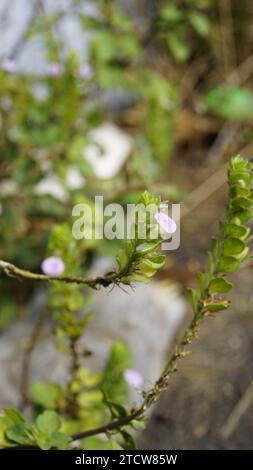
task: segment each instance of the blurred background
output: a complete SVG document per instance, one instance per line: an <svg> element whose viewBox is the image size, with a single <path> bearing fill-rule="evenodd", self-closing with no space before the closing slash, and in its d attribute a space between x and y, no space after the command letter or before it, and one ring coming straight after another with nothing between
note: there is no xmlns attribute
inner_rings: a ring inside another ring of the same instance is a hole
<svg viewBox="0 0 253 470"><path fill-rule="evenodd" d="M39 273L42 260L51 253L71 258L71 242L72 206L78 203L88 203L93 209L94 195L103 195L106 202L135 203L144 189L161 194L164 200L181 203L181 244L177 251L168 253L166 264L149 286L140 287L130 296L116 289L92 299L96 316L87 332L86 345L92 354L86 361L95 370L99 370L113 340L120 338L128 344L133 354L134 367L142 374L146 388L156 379L166 358L192 315L185 301L186 287L195 285L197 271L204 268L211 237L216 231L227 199L226 172L228 159L239 152L251 160L253 147L253 49L253 6L250 0L126 0L11 0L0 0L0 258ZM231 309L206 322L199 338L192 347L192 355L180 363L179 370L171 379L169 390L165 393L150 417L147 429L139 438L139 446L146 449L246 449L252 447L253 430L253 370L252 267L248 266L236 275ZM27 381L48 378L48 374L60 381L66 376L66 365L54 351L50 341L51 319L40 316L48 300L48 288L7 278L0 273L0 314L1 342L0 407L19 403L17 387L24 388ZM119 242L82 240L77 246L82 275L97 275L112 269ZM139 401L138 392L132 399Z"/></svg>

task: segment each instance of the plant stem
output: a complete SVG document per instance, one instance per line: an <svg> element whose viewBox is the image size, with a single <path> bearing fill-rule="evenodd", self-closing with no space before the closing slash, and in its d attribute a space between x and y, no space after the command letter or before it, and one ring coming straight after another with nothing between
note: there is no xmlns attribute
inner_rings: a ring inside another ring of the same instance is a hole
<svg viewBox="0 0 253 470"><path fill-rule="evenodd" d="M201 301L190 325L185 332L179 344L169 360L159 378L154 385L148 392L144 393L144 398L140 407L127 416L111 422L100 427L92 429L72 435L72 441L78 440L95 435L106 433L110 431L118 431L123 427L131 424L135 420L141 419L149 408L155 404L163 391L167 389L168 383L171 376L177 369L176 365L178 360L186 356L185 347L194 340L198 333L200 321L204 318L206 312Z"/></svg>
<svg viewBox="0 0 253 470"><path fill-rule="evenodd" d="M25 350L23 359L22 364L20 382L20 386L21 402L20 407L23 408L29 401L28 395L27 393L29 381L30 368L31 358L38 339L43 325L47 317L48 309L46 311L46 316L44 309L40 313L36 321L27 346Z"/></svg>
<svg viewBox="0 0 253 470"><path fill-rule="evenodd" d="M62 282L71 283L83 284L88 286L96 290L99 286L107 287L114 283L119 281L121 277L121 273L113 272L108 274L103 277L98 277L94 279L87 279L81 276L75 276L67 275L63 276L59 275L47 275L34 273L20 268L10 263L0 260L0 266L5 272L9 276L15 276L27 279L39 281L58 281Z"/></svg>

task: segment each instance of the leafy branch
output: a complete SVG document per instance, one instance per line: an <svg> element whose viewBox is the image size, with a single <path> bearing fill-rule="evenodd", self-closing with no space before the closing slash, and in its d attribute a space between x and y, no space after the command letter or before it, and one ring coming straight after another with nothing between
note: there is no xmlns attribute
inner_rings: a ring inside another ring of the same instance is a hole
<svg viewBox="0 0 253 470"><path fill-rule="evenodd" d="M175 351L170 358L157 382L148 392L144 393L144 399L141 406L131 414L102 427L72 436L73 439L80 439L91 435L112 430L118 430L136 420L142 418L146 411L157 401L161 394L167 387L171 374L177 370L177 361L189 354L185 349L197 336L201 323L206 316L228 308L230 304L228 300L221 299L220 295L228 292L232 287L232 283L224 279L228 274L237 271L241 264L248 256L248 245L251 239L250 230L246 224L252 216L252 203L253 199L252 182L253 165L249 162L244 161L242 157L238 156L231 159L228 171L229 199L224 222L220 224L219 232L217 238L212 241L212 249L208 254L208 270L204 273L199 273L197 290L189 289L189 299L193 309L193 317L190 325L187 329Z"/></svg>
<svg viewBox="0 0 253 470"><path fill-rule="evenodd" d="M218 237L212 241L212 247L208 255L208 264L206 272L198 274L197 289L189 289L189 299L193 309L193 316L190 324L154 386L148 391L143 393L143 400L142 405L128 413L123 406L109 404L113 419L107 424L69 435L60 432L60 423L58 413L50 411L46 411L37 417L36 424L31 426L17 410L7 409L0 422L5 446L14 446L18 444L22 446L37 446L43 449L55 448L69 448L71 442L104 433L108 436L114 433L118 434L130 442L131 437L128 431L128 427L135 428L138 422L143 420L147 411L159 398L161 394L167 387L171 376L177 369L178 360L188 355L186 348L197 336L202 322L206 317L229 307L230 302L222 297L232 288L232 283L226 279L227 275L238 270L248 256L249 246L251 239L250 228L246 225L252 217L252 209L253 199L252 182L253 164L245 161L242 157L238 156L230 160L228 172L229 200L224 220L219 226ZM125 276L129 266L135 267L131 275L138 276L143 260L138 254L138 245L139 241L136 237L134 243L119 257L119 265L122 273L125 265ZM127 260L131 260L130 265Z"/></svg>
<svg viewBox="0 0 253 470"><path fill-rule="evenodd" d="M50 275L31 272L20 268L10 263L0 259L0 266L8 276L15 276L26 279L37 281L57 281L72 284L79 284L85 285L93 289L97 289L100 287L108 287L112 285L126 284L130 285L132 281L136 281L145 282L156 273L158 269L162 267L165 261L165 257L160 254L157 249L163 240L159 232L157 239L151 239L150 235L153 227L150 218L150 213L147 213L149 207L155 207L159 210L161 202L160 196L154 196L146 190L139 199L139 211L136 215L133 237L125 241L124 248L119 251L116 259L118 266L117 270L109 273L104 276L100 276L94 279L88 279L82 276L77 275ZM144 231L141 230L141 225L144 225Z"/></svg>

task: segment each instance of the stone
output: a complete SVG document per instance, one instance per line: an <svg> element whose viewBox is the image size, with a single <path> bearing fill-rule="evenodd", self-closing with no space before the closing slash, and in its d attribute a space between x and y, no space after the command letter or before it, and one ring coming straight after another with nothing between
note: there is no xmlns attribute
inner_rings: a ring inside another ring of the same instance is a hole
<svg viewBox="0 0 253 470"><path fill-rule="evenodd" d="M88 143L84 150L84 157L91 165L95 174L98 178L105 179L114 177L119 171L129 156L133 146L133 141L131 136L114 124L110 122L106 122L89 132L88 136Z"/></svg>
<svg viewBox="0 0 253 470"><path fill-rule="evenodd" d="M186 302L178 293L174 285L164 285L153 280L148 286L136 285L134 293L129 289L127 293L116 286L112 291L102 290L97 294L91 307L95 314L85 334L84 339L80 341L80 347L91 351L92 355L84 359L84 364L96 372L103 368L107 356L114 341L121 340L127 343L132 353L133 359L132 368L138 371L144 379L144 389L150 388L159 375L164 365L165 361L186 316ZM2 333L0 348L1 367L0 372L0 407L18 405L19 401L18 389L20 378L20 372L24 350L34 326L38 312L45 305L46 295L41 293L29 307L31 312L28 318L15 322ZM41 331L32 356L30 372L30 381L41 380L52 380L63 384L68 376L69 358L54 348L54 342L51 334L52 324L47 320ZM141 400L140 393L133 390L131 403L136 404Z"/></svg>

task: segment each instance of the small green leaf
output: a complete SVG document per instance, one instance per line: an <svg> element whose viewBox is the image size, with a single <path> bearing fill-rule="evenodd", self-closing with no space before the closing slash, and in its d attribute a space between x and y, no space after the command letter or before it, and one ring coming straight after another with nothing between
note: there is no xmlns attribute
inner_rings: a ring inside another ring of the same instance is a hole
<svg viewBox="0 0 253 470"><path fill-rule="evenodd" d="M46 435L49 436L54 432L59 430L61 423L59 416L55 411L47 410L41 414L37 417L36 422L36 424L39 430L40 431Z"/></svg>
<svg viewBox="0 0 253 470"><path fill-rule="evenodd" d="M159 255L161 256L152 256L148 258L145 258L145 261L144 261L146 265L151 267L157 270L164 266L166 259L167 258L163 255Z"/></svg>
<svg viewBox="0 0 253 470"><path fill-rule="evenodd" d="M223 278L221 276L220 278L216 278L211 281L208 287L208 290L213 292L220 293L227 293L233 286L234 285Z"/></svg>
<svg viewBox="0 0 253 470"><path fill-rule="evenodd" d="M13 424L24 423L25 421L25 420L21 412L15 408L5 408L4 410L5 416L6 416L10 419Z"/></svg>
<svg viewBox="0 0 253 470"><path fill-rule="evenodd" d="M233 207L239 208L246 209L246 210L251 208L252 207L252 203L251 199L241 196L237 197L232 199L232 203Z"/></svg>
<svg viewBox="0 0 253 470"><path fill-rule="evenodd" d="M123 374L124 370L131 367L132 360L131 353L127 345L120 341L114 343L109 355L103 374L101 382L101 389L105 395L106 399L110 402L121 404L124 404L128 396L128 387L124 379Z"/></svg>
<svg viewBox="0 0 253 470"><path fill-rule="evenodd" d="M218 256L218 252L219 248L218 241L216 238L212 238L212 243L211 241L213 254L215 258Z"/></svg>
<svg viewBox="0 0 253 470"><path fill-rule="evenodd" d="M187 291L188 299L194 311L196 310L197 305L199 298L199 291L195 289L189 287Z"/></svg>
<svg viewBox="0 0 253 470"><path fill-rule="evenodd" d="M145 242L138 245L136 249L136 251L141 253L144 254L154 251L160 243L160 241L157 241L153 240L151 241Z"/></svg>
<svg viewBox="0 0 253 470"><path fill-rule="evenodd" d="M140 274L143 274L148 277L151 277L156 274L157 269L152 267L144 260L139 266Z"/></svg>
<svg viewBox="0 0 253 470"><path fill-rule="evenodd" d="M205 101L210 110L223 118L237 121L252 120L253 114L253 95L252 91L248 89L220 86L209 91L205 97ZM241 169L244 170L245 162L241 163L241 160L237 160L237 163L234 163L232 168L233 174L229 179L230 184L236 183L241 178L237 171ZM243 178L249 184L250 180L250 174L246 172L243 172Z"/></svg>
<svg viewBox="0 0 253 470"><path fill-rule="evenodd" d="M246 239L250 232L250 229L246 227L241 225L232 224L228 224L224 226L224 230L227 235L233 237L238 238L242 240Z"/></svg>
<svg viewBox="0 0 253 470"><path fill-rule="evenodd" d="M63 433L56 431L55 431L51 434L50 438L49 443L50 441L50 445L51 449L52 447L60 450L63 449L65 449L67 445L71 442L71 437Z"/></svg>
<svg viewBox="0 0 253 470"><path fill-rule="evenodd" d="M16 443L23 445L27 444L31 444L33 442L29 436L29 434L31 431L31 427L28 423L24 422L18 422L20 423L16 424L12 427L6 430L6 435L8 439Z"/></svg>
<svg viewBox="0 0 253 470"><path fill-rule="evenodd" d="M170 32L167 36L167 42L170 49L175 59L179 62L185 62L189 56L190 54L190 50L186 41L185 42L185 38L180 36L180 35L175 32Z"/></svg>
<svg viewBox="0 0 253 470"><path fill-rule="evenodd" d="M230 194L232 198L235 198L240 196L245 197L251 196L250 195L250 189L247 187L242 187L239 185L232 185L230 188Z"/></svg>
<svg viewBox="0 0 253 470"><path fill-rule="evenodd" d="M211 312L217 312L229 308L230 304L230 302L226 300L223 301L223 302L208 304L205 306L208 311Z"/></svg>
<svg viewBox="0 0 253 470"><path fill-rule="evenodd" d="M144 284L148 284L149 282L149 278L147 276L139 274L140 273L133 273L131 276L131 280L134 281Z"/></svg>
<svg viewBox="0 0 253 470"><path fill-rule="evenodd" d="M106 395L104 397L104 401L106 405L107 405L111 412L113 417L126 417L128 413L127 412L127 411L121 404L113 402L109 400L107 400Z"/></svg>
<svg viewBox="0 0 253 470"><path fill-rule="evenodd" d="M201 36L205 37L209 34L210 28L210 24L209 20L207 16L197 11L191 11L189 15L189 19L193 27L197 33Z"/></svg>
<svg viewBox="0 0 253 470"><path fill-rule="evenodd" d="M222 256L219 261L218 266L218 270L219 272L230 273L234 272L239 269L240 263L238 260L231 256Z"/></svg>
<svg viewBox="0 0 253 470"><path fill-rule="evenodd" d="M39 382L34 382L31 386L30 395L32 400L36 403L46 408L52 409L56 408L62 396L62 390L60 386L52 382L41 382L37 381Z"/></svg>
<svg viewBox="0 0 253 470"><path fill-rule="evenodd" d="M230 256L237 255L243 252L245 248L245 243L239 239L234 237L230 237L226 239L225 240L223 246L222 254L226 256Z"/></svg>
<svg viewBox="0 0 253 470"><path fill-rule="evenodd" d="M123 448L114 440L111 439L106 441L103 447L104 450L122 450Z"/></svg>
<svg viewBox="0 0 253 470"><path fill-rule="evenodd" d="M136 450L137 448L136 442L135 441L131 434L124 430L121 431L122 438L123 436L125 446L124 447L126 446L126 448L132 450Z"/></svg>
<svg viewBox="0 0 253 470"><path fill-rule="evenodd" d="M235 218L239 219L240 223L242 224L246 223L251 219L252 215L252 211L250 210L243 210L238 209L233 211L233 214Z"/></svg>
<svg viewBox="0 0 253 470"><path fill-rule="evenodd" d="M119 249L116 259L120 270L121 270L126 266L127 262L128 261L127 256L125 251L121 249L120 251Z"/></svg>
<svg viewBox="0 0 253 470"><path fill-rule="evenodd" d="M161 15L161 19L165 21L165 23L174 23L180 21L183 17L182 11L177 7L174 5L167 5L163 7L160 14Z"/></svg>

